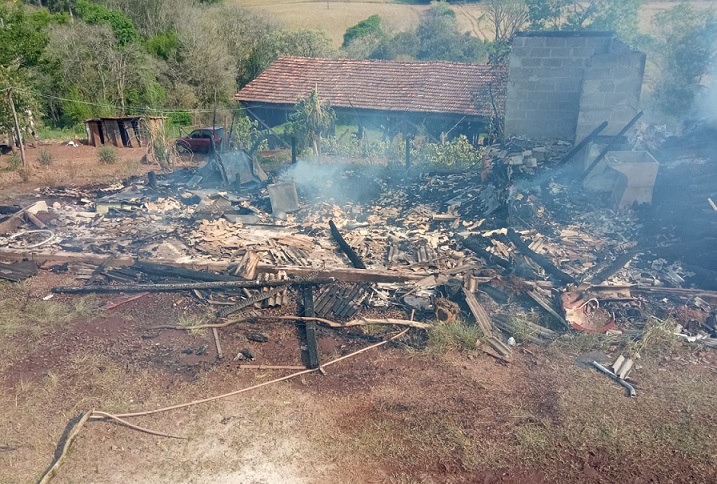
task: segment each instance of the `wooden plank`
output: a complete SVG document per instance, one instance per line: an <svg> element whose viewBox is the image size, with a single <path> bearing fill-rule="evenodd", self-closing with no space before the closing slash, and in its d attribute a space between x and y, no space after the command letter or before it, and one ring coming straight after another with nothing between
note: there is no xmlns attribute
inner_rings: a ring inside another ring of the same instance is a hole
<svg viewBox="0 0 717 484"><path fill-rule="evenodd" d="M104 120L103 123L105 130L106 137L105 141L117 147L123 147L123 146L119 129L118 121L114 120Z"/></svg>
<svg viewBox="0 0 717 484"><path fill-rule="evenodd" d="M492 324L488 315L488 314L472 293L464 287L463 290L466 302L478 325L486 338L491 338L493 335L493 331Z"/></svg>
<svg viewBox="0 0 717 484"><path fill-rule="evenodd" d="M544 309L562 323L564 326L569 327L569 326L565 319L559 314L555 311L549 302L543 296L539 294L535 291L529 291L527 294L537 303Z"/></svg>

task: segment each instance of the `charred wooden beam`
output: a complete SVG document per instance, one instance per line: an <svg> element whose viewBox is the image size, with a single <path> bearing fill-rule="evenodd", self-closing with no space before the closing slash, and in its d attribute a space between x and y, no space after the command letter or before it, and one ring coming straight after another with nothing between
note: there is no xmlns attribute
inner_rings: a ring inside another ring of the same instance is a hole
<svg viewBox="0 0 717 484"><path fill-rule="evenodd" d="M99 264L92 273L90 278L86 281L85 286L91 286L108 265L116 258L116 254L112 254Z"/></svg>
<svg viewBox="0 0 717 484"><path fill-rule="evenodd" d="M640 111L617 133L599 154L591 163L585 171L581 179L581 182L585 180L596 166L613 147L642 116L644 111Z"/></svg>
<svg viewBox="0 0 717 484"><path fill-rule="evenodd" d="M366 269L366 267L361 259L358 255L349 245L345 240L338 230L333 220L330 220L329 223L331 233L333 237L336 241L341 249L347 256L350 260L354 268L361 269Z"/></svg>
<svg viewBox="0 0 717 484"><path fill-rule="evenodd" d="M316 321L306 321L304 325L305 331L305 337L307 346L308 362L307 367L311 369L318 368L320 365L316 335ZM301 292L304 317L315 317L314 306L313 286L309 285L301 286Z"/></svg>
<svg viewBox="0 0 717 484"><path fill-rule="evenodd" d="M463 246L468 249L475 253L480 257L486 260L486 262L495 264L506 269L510 268L510 262L498 256L487 251L480 246L475 239L473 235L463 240Z"/></svg>
<svg viewBox="0 0 717 484"><path fill-rule="evenodd" d="M520 252L531 259L548 273L565 284L572 283L576 283L574 278L559 269L546 257L536 253L526 245L512 227L507 230L507 236Z"/></svg>
<svg viewBox="0 0 717 484"><path fill-rule="evenodd" d="M303 277L313 273L317 279L333 278L338 281L351 282L386 283L399 283L424 279L431 274L424 272L417 272L358 269L344 267L317 269L311 267L258 264L257 274L285 272L289 277ZM106 259L107 255L87 253L79 253L64 251L42 252L31 252L24 250L0 249L0 258L9 261L20 261L26 259L30 259L40 264L62 264L70 262L82 262L99 264ZM166 266L180 268L201 268L207 271L224 271L232 264L228 262L199 260L188 262L178 262L164 259L160 262ZM112 267L131 266L136 263L136 259L129 256L119 256L110 264ZM140 260L140 262L148 262L157 263L157 261ZM231 280L238 281L242 279L232 278ZM211 273L219 277L224 275Z"/></svg>
<svg viewBox="0 0 717 484"><path fill-rule="evenodd" d="M590 142L601 132L608 126L608 121L605 121L598 126L587 136L568 153L558 162L556 166L561 165L567 162L571 159Z"/></svg>
<svg viewBox="0 0 717 484"><path fill-rule="evenodd" d="M591 284L599 284L608 279L626 265L629 261L633 259L640 250L641 249L633 248L618 257L615 261L604 268L588 280Z"/></svg>
<svg viewBox="0 0 717 484"><path fill-rule="evenodd" d="M171 292L200 289L214 289L259 288L283 286L289 285L293 282L289 280L279 280L258 282L254 281L241 281L196 282L165 284L144 284L122 285L92 286L61 286L52 288L52 293L82 294L80 293L106 293L129 292ZM327 280L326 282L330 282L333 280Z"/></svg>
<svg viewBox="0 0 717 484"><path fill-rule="evenodd" d="M136 261L134 267L148 274L156 275L166 277L177 277L185 279L208 282L225 281L240 281L240 278L224 274L220 274L204 271L199 271L150 262Z"/></svg>

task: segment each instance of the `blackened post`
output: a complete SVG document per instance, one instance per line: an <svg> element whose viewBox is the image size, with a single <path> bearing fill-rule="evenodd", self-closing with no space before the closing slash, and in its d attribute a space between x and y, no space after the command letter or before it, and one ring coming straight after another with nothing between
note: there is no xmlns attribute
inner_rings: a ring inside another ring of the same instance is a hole
<svg viewBox="0 0 717 484"><path fill-rule="evenodd" d="M561 165L567 162L571 159L601 132L608 126L608 121L604 121L603 123L598 126L587 136L577 145L558 162L557 165Z"/></svg>
<svg viewBox="0 0 717 484"><path fill-rule="evenodd" d="M296 138L292 136L291 141L291 163L296 165L297 161L297 145Z"/></svg>
<svg viewBox="0 0 717 484"><path fill-rule="evenodd" d="M316 325L315 321L305 321L305 333L308 357L308 363L307 367L310 369L314 369L320 366L316 336ZM313 291L313 285L309 284L301 285L301 291L303 303L303 317L315 317Z"/></svg>
<svg viewBox="0 0 717 484"><path fill-rule="evenodd" d="M350 260L353 266L358 269L366 269L366 267L356 252L352 249L339 232L332 219L329 223L331 233L333 237L336 241L342 250L347 256Z"/></svg>

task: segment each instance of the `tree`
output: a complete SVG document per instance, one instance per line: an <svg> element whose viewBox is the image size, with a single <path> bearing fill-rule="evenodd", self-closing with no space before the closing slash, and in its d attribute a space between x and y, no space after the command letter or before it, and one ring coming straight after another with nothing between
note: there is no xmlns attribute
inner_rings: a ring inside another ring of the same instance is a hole
<svg viewBox="0 0 717 484"><path fill-rule="evenodd" d="M653 19L656 35L647 46L651 54L648 58L657 66L653 94L655 99L666 113L679 115L684 114L690 109L703 81L712 71L717 63L717 20L713 11L698 11L685 2L668 10L658 13Z"/></svg>
<svg viewBox="0 0 717 484"><path fill-rule="evenodd" d="M0 4L0 65L8 66L13 64L17 68L26 68L37 64L49 39L45 28L49 20L42 14L28 14L22 5L11 6L7 4Z"/></svg>
<svg viewBox="0 0 717 484"><path fill-rule="evenodd" d="M306 99L298 99L293 112L290 116L290 120L289 133L298 139L312 144L314 156L320 157L321 137L333 124L336 118L335 114L329 103L322 103L319 97L318 88L314 88Z"/></svg>
<svg viewBox="0 0 717 484"><path fill-rule="evenodd" d="M342 47L347 48L352 43L358 39L369 37L377 37L382 34L381 25L381 19L379 15L372 15L366 19L347 29L343 37L343 42Z"/></svg>
<svg viewBox="0 0 717 484"><path fill-rule="evenodd" d="M444 60L460 62L475 62L485 59L486 49L482 41L467 34L458 33L455 13L445 1L431 2L431 7L428 11L425 18L420 23L416 33L419 40L419 48L417 58L423 60Z"/></svg>
<svg viewBox="0 0 717 484"><path fill-rule="evenodd" d="M320 57L330 56L334 52L331 47L330 40L324 32L310 29L302 29L294 31L281 31L273 32L261 41L249 56L245 66L245 76L239 86L249 82L256 77L281 56Z"/></svg>
<svg viewBox="0 0 717 484"><path fill-rule="evenodd" d="M57 26L51 29L50 34L51 41L48 45L46 52L49 68L53 73L56 92L59 96L75 100L73 104L82 104L86 100L95 104L119 107L119 111L125 111L133 92L146 93L150 91L152 78L151 71L152 65L139 44L131 44L120 47L112 30L108 25L89 25L79 21L65 26ZM89 108L74 107L71 101L64 104L64 110L81 115L87 114ZM110 109L95 106L89 111L98 114L116 114ZM78 122L82 120L74 116L69 122Z"/></svg>
<svg viewBox="0 0 717 484"><path fill-rule="evenodd" d="M7 66L0 64L0 133L13 133L14 138L15 128L14 120L9 101L9 97L11 94L19 124L21 128L29 126L32 112L36 117L40 114L39 109L39 103L37 98L28 88L28 83L26 78L24 78L21 72L11 66Z"/></svg>
<svg viewBox="0 0 717 484"><path fill-rule="evenodd" d="M409 31L405 32L400 32L391 38L386 38L378 44L370 55L371 59L396 60L409 60L414 59L418 56L419 48L419 39L416 32Z"/></svg>
<svg viewBox="0 0 717 484"><path fill-rule="evenodd" d="M129 18L120 11L107 8L101 5L85 0L78 0L76 6L76 11L79 17L89 24L108 25L112 30L120 46L124 46L140 40L140 36L133 23Z"/></svg>
<svg viewBox="0 0 717 484"><path fill-rule="evenodd" d="M574 0L525 0L529 13L530 28L534 30L579 30L614 31L624 39L632 40L638 35L638 14L642 0L590 0L586 1Z"/></svg>
<svg viewBox="0 0 717 484"><path fill-rule="evenodd" d="M489 0L486 4L486 17L492 26L494 34L494 39L490 48L489 63L494 64L502 64L506 63L514 35L525 26L528 21L529 15L529 10L524 0Z"/></svg>

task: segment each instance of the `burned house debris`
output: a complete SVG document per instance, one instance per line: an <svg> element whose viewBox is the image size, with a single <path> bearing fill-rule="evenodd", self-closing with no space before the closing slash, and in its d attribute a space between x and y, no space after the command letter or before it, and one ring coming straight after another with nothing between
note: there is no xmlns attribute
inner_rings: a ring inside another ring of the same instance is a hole
<svg viewBox="0 0 717 484"><path fill-rule="evenodd" d="M674 333L699 344L717 346L715 256L705 263L694 254L714 252L717 192L710 182L715 174L717 146L699 147L689 133L654 146L636 108L645 56L605 34L527 34L519 36L512 54L507 96L505 140L485 147L479 169L446 171L432 167L299 162L267 175L253 156L242 151L216 154L203 166L97 188L38 189L39 202L3 208L0 233L0 278L15 281L32 276L38 267L73 273L86 284L55 287L53 293L107 293L106 311L154 292L183 292L214 313L216 323L169 329L211 329L217 358L229 355L237 361L257 359L254 347L268 338L253 326L245 331L246 347L221 346L222 331L242 331L248 322L291 321L301 328L302 354L307 369L323 368L318 343L325 331L339 331L347 338L357 337L350 328L369 325L406 327L408 344L422 346L426 330L460 321L479 327L482 337L474 346L505 365L513 361L516 345L549 342L572 330L639 339L653 317L676 320ZM319 88L335 107L408 122L404 112L434 120L482 123L493 115L493 106L474 102L486 83L500 84L503 75L483 66L282 58L236 97L267 126L278 123L292 104L322 78ZM366 88L364 76L389 75L397 84L389 85L390 97ZM635 394L626 378L633 365L614 364L612 371L596 362L597 368ZM441 96L430 96L433 70L455 73ZM622 69L624 83L603 81ZM685 221L684 213L694 213L699 227ZM560 123L544 123L539 114L554 116ZM426 82L418 92L413 82L419 74ZM675 188L695 194L681 200ZM626 137L634 127L643 137ZM566 100L556 101L554 95L568 92ZM256 362L272 368L272 360ZM403 81L414 86L404 93Z"/></svg>

